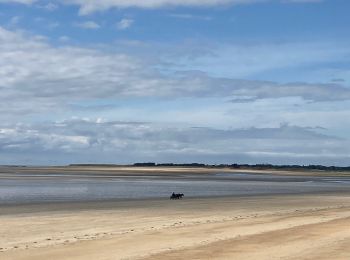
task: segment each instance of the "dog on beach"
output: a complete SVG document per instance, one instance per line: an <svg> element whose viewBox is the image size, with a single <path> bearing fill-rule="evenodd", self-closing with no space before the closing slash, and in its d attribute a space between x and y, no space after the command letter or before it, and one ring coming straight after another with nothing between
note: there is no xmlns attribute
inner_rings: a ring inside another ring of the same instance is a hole
<svg viewBox="0 0 350 260"><path fill-rule="evenodd" d="M170 195L170 199L174 200L175 199L181 199L185 196L183 195L185 194L179 193L178 194L173 192L171 196Z"/></svg>

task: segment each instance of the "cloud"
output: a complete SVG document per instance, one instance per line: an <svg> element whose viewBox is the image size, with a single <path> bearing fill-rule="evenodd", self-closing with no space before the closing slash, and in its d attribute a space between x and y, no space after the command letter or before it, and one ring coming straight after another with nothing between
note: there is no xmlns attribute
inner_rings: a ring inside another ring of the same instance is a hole
<svg viewBox="0 0 350 260"><path fill-rule="evenodd" d="M310 67L316 67L320 65L326 65L337 62L347 62L350 52L348 44L329 41L315 42L306 41L302 42L293 41L276 43L277 42L263 43L249 43L243 44L231 43L200 42L196 41L190 42L179 47L167 56L169 62L171 62L180 69L186 70L187 69L206 71L212 75L240 78L255 78L261 75L276 75L281 69L294 71L295 76L290 77L293 81L305 69L310 70ZM158 48L158 53L162 48Z"/></svg>
<svg viewBox="0 0 350 260"><path fill-rule="evenodd" d="M66 0L65 3L72 4L80 6L80 14L84 15L92 13L98 11L103 11L107 10L111 8L128 8L132 7L139 8L159 8L180 6L185 7L209 7L227 5L235 5L244 4L261 3L270 2L274 0L151 0L147 1L139 0ZM316 0L279 0L282 2L304 3L321 2Z"/></svg>
<svg viewBox="0 0 350 260"><path fill-rule="evenodd" d="M12 32L0 27L0 151L2 163L33 163L114 162L154 161L163 162L185 162L196 161L212 163L253 163L260 162L283 163L312 163L345 165L349 159L348 141L324 134L320 129L289 125L262 127L272 121L278 125L281 121L300 116L304 120L302 125L317 125L317 118L337 119L342 128L350 112L335 109L336 104L344 108L344 104L335 101L350 100L350 89L338 84L277 83L268 81L246 80L210 76L200 71L175 71L163 74L157 62L107 50L68 46L60 47L50 45L43 37L18 31ZM112 115L131 119L146 120L151 118L158 123L129 122L85 119L62 120L75 114L90 115L92 111L80 111L71 104L80 104L84 108L91 106L94 113L98 113L96 107L121 106L127 98L135 101L127 104L128 111L123 107ZM285 103L294 97L306 100L334 102L334 105L311 105L310 111L296 108L281 111ZM150 103L142 103L148 98L167 101L154 108L163 111L164 116L158 119L159 113L149 113ZM240 120L246 122L259 127L238 128ZM220 110L227 99L242 100L249 103L225 103L224 109ZM189 99L188 103L172 103L168 100ZM204 121L216 127L192 127L197 125L201 126ZM210 109L208 99L213 99L218 103ZM217 125L220 115L225 123L225 127ZM231 112L226 108L232 109L232 113L223 118L222 114ZM229 124L237 127L229 130Z"/></svg>
<svg viewBox="0 0 350 260"><path fill-rule="evenodd" d="M117 23L117 29L121 30L125 30L132 26L134 22L134 20L132 19L127 19L125 18L123 19Z"/></svg>
<svg viewBox="0 0 350 260"><path fill-rule="evenodd" d="M59 36L59 41L65 43L70 41L71 40L70 37L66 36L61 36L60 38Z"/></svg>
<svg viewBox="0 0 350 260"><path fill-rule="evenodd" d="M39 0L0 0L0 4L3 3L13 3L24 4L28 4L26 5L32 4L38 1Z"/></svg>
<svg viewBox="0 0 350 260"><path fill-rule="evenodd" d="M68 0L67 3L79 5L81 8L79 13L85 15L97 11L102 11L107 10L111 8L127 8L131 7L142 8L160 8L170 6L192 6L196 7L209 6L223 5L230 4L242 4L254 2L260 2L265 0L154 0L148 1L132 0L128 1L122 0L98 0L100 1L92 0Z"/></svg>
<svg viewBox="0 0 350 260"><path fill-rule="evenodd" d="M171 17L181 19L187 19L192 20L190 19L199 20L209 21L213 19L211 16L196 15L184 13L173 13L175 14L170 14L169 17Z"/></svg>
<svg viewBox="0 0 350 260"><path fill-rule="evenodd" d="M39 6L41 8L51 12L56 10L58 9L58 5L54 3L50 2L49 3Z"/></svg>
<svg viewBox="0 0 350 260"><path fill-rule="evenodd" d="M300 97L305 100L318 101L335 101L350 100L350 89L338 84L277 83L268 81L246 80L209 76L205 73L193 71L174 72L165 74L158 69L161 65L152 61L121 53L116 53L102 50L68 46L60 47L52 46L46 42L45 38L20 32L12 32L0 27L0 100L0 110L2 117L6 115L37 113L53 110L64 111L69 104L79 101L90 100L149 97L162 99L191 98L217 98L239 100L243 99L252 101L262 99L276 99L290 97Z"/></svg>
<svg viewBox="0 0 350 260"><path fill-rule="evenodd" d="M274 0L146 0L148 1L140 0L60 0L59 2L76 5L80 6L80 14L85 15L98 11L103 11L107 10L111 8L144 8L149 9L180 6L181 7L207 7L227 5L237 5L244 4L261 3L270 2ZM0 0L0 3L11 3L32 4L36 2L40 2L40 0ZM324 0L279 0L280 2L285 3L318 3ZM46 5L50 9L55 9L54 5L49 3L50 4Z"/></svg>
<svg viewBox="0 0 350 260"><path fill-rule="evenodd" d="M157 124L137 122L117 122L100 120L76 119L42 124L28 124L0 125L0 151L5 156L0 159L0 163L9 163L3 160L11 153L32 155L32 163L37 162L41 155L56 154L56 160L62 163L76 162L76 157L72 158L72 154L79 154L81 160L85 162L100 162L105 160L116 163L155 160L159 162L187 162L200 158L212 158L210 163L229 163L253 161L258 158L259 162L277 162L281 159L290 163L307 162L310 158L322 163L326 160L338 157L343 159L349 157L349 146L344 146L348 141L317 133L316 129L285 125L275 128L220 129L196 127L180 127Z"/></svg>
<svg viewBox="0 0 350 260"><path fill-rule="evenodd" d="M100 25L93 21L85 21L87 22L75 23L74 25L81 28L86 29L99 29L100 27Z"/></svg>

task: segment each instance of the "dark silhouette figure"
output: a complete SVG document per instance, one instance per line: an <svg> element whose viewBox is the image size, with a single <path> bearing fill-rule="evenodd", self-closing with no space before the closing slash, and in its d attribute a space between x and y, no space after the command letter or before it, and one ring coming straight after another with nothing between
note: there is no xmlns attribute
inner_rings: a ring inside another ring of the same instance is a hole
<svg viewBox="0 0 350 260"><path fill-rule="evenodd" d="M170 195L170 199L174 200L175 199L181 199L185 196L183 195L185 194L179 193L178 194L173 192L171 196Z"/></svg>

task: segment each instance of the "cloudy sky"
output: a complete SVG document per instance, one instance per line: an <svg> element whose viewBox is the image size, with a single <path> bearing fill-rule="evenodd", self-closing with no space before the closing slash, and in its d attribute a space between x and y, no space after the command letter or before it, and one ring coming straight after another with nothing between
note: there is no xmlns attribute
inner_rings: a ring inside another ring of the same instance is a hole
<svg viewBox="0 0 350 260"><path fill-rule="evenodd" d="M0 164L55 165L73 163L127 163L153 161L158 162L250 163L350 165L350 44L349 23L350 1L346 0L51 0L0 0Z"/></svg>

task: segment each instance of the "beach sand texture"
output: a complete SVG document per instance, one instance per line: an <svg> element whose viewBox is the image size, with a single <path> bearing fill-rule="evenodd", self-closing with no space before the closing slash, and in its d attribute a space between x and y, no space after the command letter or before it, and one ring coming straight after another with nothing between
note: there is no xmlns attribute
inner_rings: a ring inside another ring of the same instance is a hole
<svg viewBox="0 0 350 260"><path fill-rule="evenodd" d="M66 203L46 205L2 206L0 218L0 259L31 259L36 260L45 259L345 259L350 259L350 194L325 194L323 195L293 195L257 197L198 199L187 199L179 201L159 200L73 203Z"/></svg>

